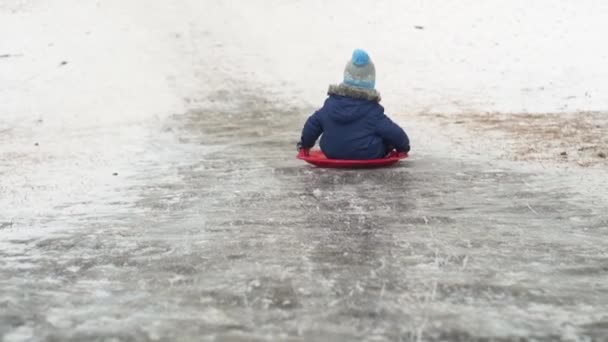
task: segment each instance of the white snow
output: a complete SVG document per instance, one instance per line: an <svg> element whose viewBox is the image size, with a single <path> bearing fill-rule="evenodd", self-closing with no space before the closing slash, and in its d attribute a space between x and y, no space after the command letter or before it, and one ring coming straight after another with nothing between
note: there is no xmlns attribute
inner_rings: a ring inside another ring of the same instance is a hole
<svg viewBox="0 0 608 342"><path fill-rule="evenodd" d="M0 17L0 54L16 55L0 61L1 128L31 127L33 120L44 119L45 125L38 135L49 129L65 133L77 128L158 120L170 113L180 112L184 104L182 96L195 96L225 80L256 83L317 106L324 96L327 84L340 81L343 65L354 47L362 47L369 51L377 67L378 85L389 113L429 112L543 112L589 110L605 110L608 106L608 65L604 33L607 28L608 4L600 1L561 2L547 1L366 1L184 1L174 4L158 1L106 1L86 2L71 0L53 2L5 0ZM202 73L209 84L194 84L193 73Z"/></svg>
<svg viewBox="0 0 608 342"><path fill-rule="evenodd" d="M159 127L164 117L183 110L182 97L173 85L174 75L180 74L182 83L188 76L188 70L181 68L179 56L169 45L173 32L161 23L168 16L167 5L138 2L104 1L88 2L67 0L50 3L42 1L4 1L0 13L0 55L10 55L0 59L0 150L2 154L0 190L0 220L18 222L14 228L25 222L29 226L36 218L57 213L57 208L66 203L88 203L115 195L112 189L121 184L124 177L113 177L113 172L127 177L133 168L133 156L145 151L150 127ZM172 21L178 28L180 21L172 17ZM142 14L141 7L150 12Z"/></svg>
<svg viewBox="0 0 608 342"><path fill-rule="evenodd" d="M282 86L286 83L309 101L316 103L324 96L325 84L340 81L343 65L354 47L362 47L369 51L378 68L377 84L392 112L417 111L459 112L463 111L544 112L567 110L605 110L608 106L606 78L608 74L606 63L608 55L604 42L608 4L597 1L565 2L543 1L382 1L274 1L221 2L208 2L197 25L222 42L222 47L211 49L224 59L219 65L230 64L231 75L242 73L269 85Z"/></svg>
<svg viewBox="0 0 608 342"><path fill-rule="evenodd" d="M119 190L138 182L137 171L142 164L154 163L159 154L180 154L163 149L162 142L172 136L150 136L161 131L166 118L198 106L216 89L257 88L281 100L312 109L322 104L328 84L341 81L343 67L355 47L367 49L376 65L377 85L388 113L406 128L420 154L446 156L457 150L457 157L470 158L466 153L474 152L491 167L506 142L490 138L478 140L460 127L442 127L430 117L416 117L420 113L439 113L455 116L464 113L509 112L568 112L608 110L608 47L605 36L608 31L608 2L597 0L564 1L484 0L443 1L439 0L331 0L202 0L163 1L157 0L109 0L85 1L3 0L0 4L0 250L21 248L9 241L49 233L40 228L59 230L78 227L77 214L100 217L117 208L106 203L135 201ZM603 206L605 170L583 171L573 168L569 177L554 168L522 162L508 165L539 170L582 189L580 196L598 196L597 207ZM3 337L8 341L25 340L33 334L31 326L24 326ZM454 139L464 139L464 144L448 150ZM156 141L155 154L148 153L150 140ZM159 170L159 177L176 177L168 171ZM49 217L63 219L48 227ZM324 193L317 188L312 194L320 198ZM53 324L64 325L60 316ZM201 146L201 155L210 147ZM310 113L301 113L302 121ZM132 207L123 210L132 215Z"/></svg>
<svg viewBox="0 0 608 342"><path fill-rule="evenodd" d="M0 221L13 222L13 230L21 225L43 225L42 216L55 215L64 203L84 203L116 196L116 188L124 185L124 178L135 173L138 163L145 163L148 135L159 128L167 116L198 105L212 90L229 87L258 87L284 100L313 108L321 104L328 84L340 82L342 69L353 48L367 48L377 67L377 85L388 113L407 129L416 148L431 153L475 153L482 159L499 155L505 144L498 139L483 139L481 144L455 126L439 127L427 117L416 117L416 113L551 112L608 109L608 50L603 34L608 31L608 4L600 1L555 2L551 1L380 1L184 1L169 3L162 1L63 1L5 0L0 8L0 121L0 151L2 155L0 189ZM601 171L597 176L584 178L592 190L603 175ZM453 147L450 137L466 141ZM310 113L301 113L302 120Z"/></svg>
<svg viewBox="0 0 608 342"><path fill-rule="evenodd" d="M51 3L30 1L31 8L9 12L0 12L0 52L18 56L4 59L0 65L0 76L3 83L0 107L3 120L31 125L27 120L44 118L54 128L69 125L66 129L92 127L105 124L134 122L166 115L170 111L180 106L182 100L174 94L168 78L178 70L177 56L172 54L153 27L142 27L140 20L154 14L154 7L149 5L144 6L151 13L132 16L137 9L117 2L86 2L69 0ZM168 37L171 32L164 32Z"/></svg>
<svg viewBox="0 0 608 342"><path fill-rule="evenodd" d="M182 1L174 4L161 1L64 1L5 0L0 8L0 150L2 154L0 192L1 217L4 222L36 222L35 217L51 213L64 202L78 203L111 196L124 179L111 174L133 175L138 154L145 152L150 127L159 127L167 116L198 105L213 89L239 86L258 87L288 101L313 108L321 104L328 84L340 82L343 66L354 47L367 48L377 66L377 84L388 113L407 128L415 147L438 154L452 143L446 137L459 135L460 127L438 127L415 113L542 112L601 110L608 109L608 50L603 34L608 31L608 3L589 0L573 2L535 1L341 1ZM505 145L488 139L463 151L492 156Z"/></svg>

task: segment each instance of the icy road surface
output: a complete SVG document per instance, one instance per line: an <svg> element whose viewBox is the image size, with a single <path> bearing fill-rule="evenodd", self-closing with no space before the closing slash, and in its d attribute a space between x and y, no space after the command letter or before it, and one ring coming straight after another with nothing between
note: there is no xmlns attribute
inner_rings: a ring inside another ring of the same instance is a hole
<svg viewBox="0 0 608 342"><path fill-rule="evenodd" d="M598 1L406 1L296 0L200 1L123 0L84 1L1 0L0 5L0 341L521 341L608 341L608 203L605 168L594 169L496 160L517 135L494 133L484 140L471 135L458 113L553 113L607 110L608 53L605 42L607 5ZM354 47L368 48L377 67L377 82L388 114L407 129L413 143L412 157L393 168L370 171L319 170L295 159L295 147L304 118L323 101L328 82L339 82L346 59ZM447 124L441 125L421 113L445 115ZM589 122L585 127L606 129L605 124Z"/></svg>
<svg viewBox="0 0 608 342"><path fill-rule="evenodd" d="M214 105L171 118L161 131L150 135L149 149L133 160L138 172L128 177L122 197L139 199L134 202L76 203L56 209L57 215L43 219L39 228L68 225L74 228L33 238L12 238L10 229L0 243L0 331L6 342L14 341L144 340L294 340L458 340L528 338L550 341L588 338L606 339L608 298L605 207L579 196L574 189L563 186L558 176L519 171L466 160L440 159L417 153L397 167L373 171L338 171L312 168L294 159L291 141L298 123L292 120L297 109L274 103L252 91L241 90L232 109L220 111ZM86 208L104 205L107 209L89 213ZM236 95L225 92L214 94L215 99Z"/></svg>

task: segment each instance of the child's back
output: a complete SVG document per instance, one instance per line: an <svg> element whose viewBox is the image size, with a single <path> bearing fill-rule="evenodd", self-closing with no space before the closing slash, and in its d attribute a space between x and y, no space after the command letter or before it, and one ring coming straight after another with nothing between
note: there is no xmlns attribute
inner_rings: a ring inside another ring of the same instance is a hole
<svg viewBox="0 0 608 342"><path fill-rule="evenodd" d="M344 82L338 85L329 86L328 97L323 107L308 118L304 126L300 143L303 148L311 148L322 133L320 147L326 156L333 159L369 159L382 158L392 149L402 152L409 152L409 140L405 132L384 114L384 109L379 103L381 95L374 89L375 81L375 73L374 66L366 53L360 50L356 50L351 61L347 65L344 75Z"/></svg>

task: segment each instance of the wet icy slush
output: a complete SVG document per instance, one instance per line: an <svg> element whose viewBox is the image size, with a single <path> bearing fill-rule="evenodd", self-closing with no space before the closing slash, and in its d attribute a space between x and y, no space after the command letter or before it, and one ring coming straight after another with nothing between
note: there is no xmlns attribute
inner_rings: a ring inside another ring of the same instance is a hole
<svg viewBox="0 0 608 342"><path fill-rule="evenodd" d="M457 159L441 160L421 152L397 167L379 170L340 171L311 168L294 159L294 139L298 133L300 108L284 108L244 90L233 108L208 106L173 118L164 128L174 139L149 143L167 152L138 164L139 172L125 191L140 198L134 203L115 201L116 213L88 213L76 218L61 217L62 207L46 226L75 221L74 227L42 238L4 241L0 250L0 334L5 341L176 340L184 341L319 340L515 340L520 338L550 341L577 339L605 340L608 335L608 274L606 249L607 217L600 207L562 185L558 178Z"/></svg>

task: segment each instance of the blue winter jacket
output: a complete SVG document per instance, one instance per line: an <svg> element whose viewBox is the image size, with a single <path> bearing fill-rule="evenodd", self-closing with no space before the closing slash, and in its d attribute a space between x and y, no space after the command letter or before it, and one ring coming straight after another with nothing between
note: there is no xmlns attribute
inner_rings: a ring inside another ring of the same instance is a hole
<svg viewBox="0 0 608 342"><path fill-rule="evenodd" d="M409 139L403 129L389 119L384 113L384 109L379 103L380 97L378 93L372 90L372 93L343 85L330 87L324 106L309 117L304 126L300 143L303 148L312 148L321 134L320 146L326 157L334 159L374 159L383 157L392 149L403 152L408 152L410 148Z"/></svg>

